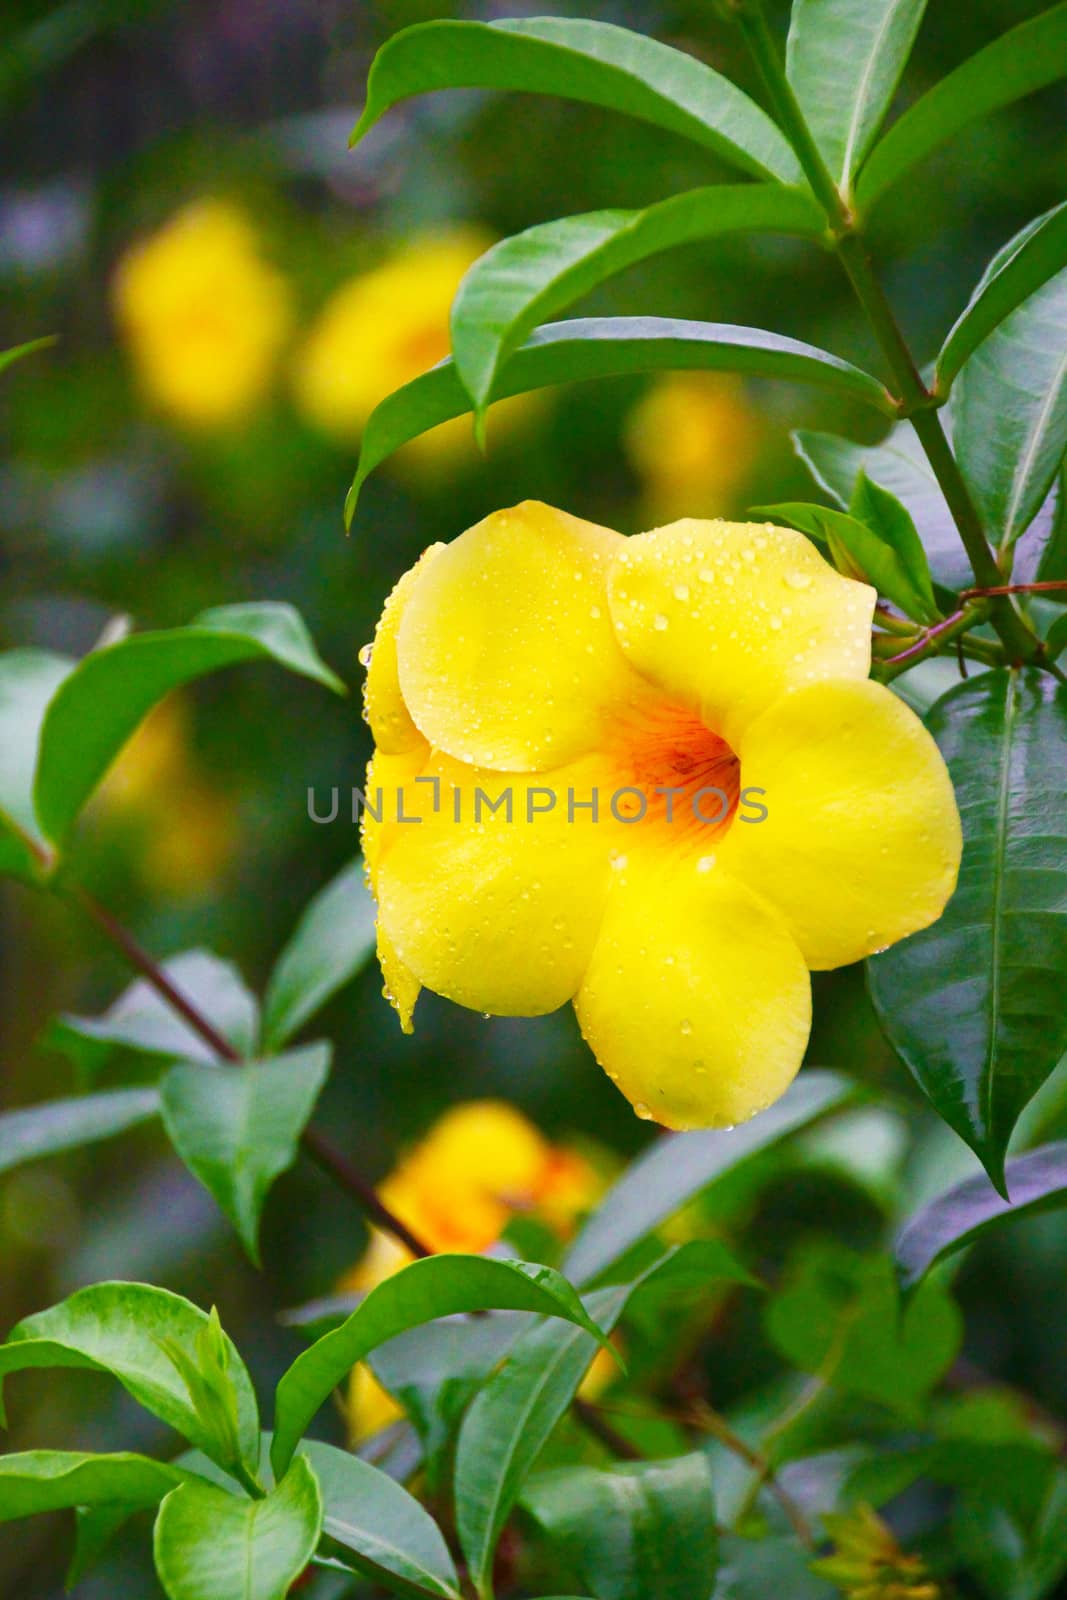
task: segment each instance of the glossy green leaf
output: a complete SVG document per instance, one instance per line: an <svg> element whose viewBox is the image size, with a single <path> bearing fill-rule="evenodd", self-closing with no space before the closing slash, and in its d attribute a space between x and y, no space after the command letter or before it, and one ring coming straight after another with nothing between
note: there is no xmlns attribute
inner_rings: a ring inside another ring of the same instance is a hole
<svg viewBox="0 0 1067 1600"><path fill-rule="evenodd" d="M935 1264L975 1241L988 1231L1025 1214L1067 1206L1067 1141L1039 1147L1005 1163L1005 1186L1011 1198L1006 1200L983 1175L973 1176L936 1197L907 1221L896 1240L895 1253L904 1286L916 1284Z"/></svg>
<svg viewBox="0 0 1067 1600"><path fill-rule="evenodd" d="M546 1441L571 1403L597 1350L587 1331L543 1323L523 1334L479 1391L462 1422L456 1451L455 1482L457 1533L476 1587L485 1585L502 1528ZM587 1302L600 1327L611 1332L636 1298L648 1291L660 1295L692 1292L694 1277L707 1288L724 1281L749 1283L753 1280L714 1242L695 1241L674 1249L631 1283L592 1291Z"/></svg>
<svg viewBox="0 0 1067 1600"><path fill-rule="evenodd" d="M188 1389L160 1342L169 1339L192 1353L198 1336L208 1325L208 1316L186 1299L164 1290L140 1284L115 1282L99 1284L80 1290L58 1305L20 1321L0 1348L0 1385L8 1373L34 1368L84 1368L109 1372L142 1405L210 1455L214 1437L194 1409ZM249 1375L235 1347L223 1336L237 1406L242 1452L253 1462L258 1452L258 1410Z"/></svg>
<svg viewBox="0 0 1067 1600"><path fill-rule="evenodd" d="M156 1571L170 1600L283 1600L309 1563L318 1543L323 1517L322 1498L314 1472L306 1459L300 1456L278 1486L260 1500L244 1499L207 1483L189 1482L174 1490L162 1504L155 1526L154 1547Z"/></svg>
<svg viewBox="0 0 1067 1600"><path fill-rule="evenodd" d="M1047 535L1031 574L1029 564L1021 559L1027 555L1038 531L1037 527L1032 528L1016 550L1016 562L1014 570L1017 574L1026 567L1026 577L1039 581L1067 581L1067 463L1058 477L1051 499L1052 503ZM1067 590L1049 593L1045 598L1067 605ZM1044 519L1044 507L1039 522Z"/></svg>
<svg viewBox="0 0 1067 1600"><path fill-rule="evenodd" d="M908 616L929 623L939 615L931 588L928 593L916 583L898 551L859 517L816 504L789 502L781 504L751 508L754 516L793 526L829 547L836 564L844 569L856 568L872 586ZM839 551L844 553L844 560L837 561Z"/></svg>
<svg viewBox="0 0 1067 1600"><path fill-rule="evenodd" d="M715 1502L708 1459L701 1451L673 1459L620 1464L602 1471L588 1467L563 1468L534 1478L525 1487L521 1503L542 1529L568 1571L604 1600L689 1600L712 1593L718 1550Z"/></svg>
<svg viewBox="0 0 1067 1600"><path fill-rule="evenodd" d="M955 451L992 543L1009 548L1030 525L1048 495L1067 451L1067 271L1066 267L1007 315L961 367L952 393Z"/></svg>
<svg viewBox="0 0 1067 1600"><path fill-rule="evenodd" d="M269 1053L281 1047L366 965L376 949L376 907L366 883L364 863L361 856L340 872L308 905L294 934L276 964L267 989L264 1012L264 1049Z"/></svg>
<svg viewBox="0 0 1067 1600"><path fill-rule="evenodd" d="M854 1084L831 1072L806 1070L778 1103L736 1130L674 1134L657 1141L619 1179L584 1226L564 1260L563 1270L579 1286L600 1278L631 1249L676 1212L744 1160L811 1123L851 1103L857 1092Z"/></svg>
<svg viewBox="0 0 1067 1600"><path fill-rule="evenodd" d="M927 620L935 620L939 615L928 559L916 526L906 507L889 491L873 481L862 468L855 484L850 504L850 513L868 527L893 549L903 568L910 586L919 597Z"/></svg>
<svg viewBox="0 0 1067 1600"><path fill-rule="evenodd" d="M723 160L755 176L776 177L788 183L800 181L800 170L789 144L768 116L731 82L695 58L652 39L608 23L552 17L506 19L495 23L439 21L413 26L394 36L378 53L369 75L366 106L351 139L354 144L395 104L414 95L445 88L482 88L548 94L593 104L666 128L710 149Z"/></svg>
<svg viewBox="0 0 1067 1600"><path fill-rule="evenodd" d="M995 256L976 287L969 302L945 340L937 361L934 386L940 394L947 394L958 372L977 347L1026 299L1057 273L1067 268L1067 201L1027 225Z"/></svg>
<svg viewBox="0 0 1067 1600"><path fill-rule="evenodd" d="M927 0L793 0L787 46L787 74L822 155L835 180L846 194L889 108L923 16Z"/></svg>
<svg viewBox="0 0 1067 1600"><path fill-rule="evenodd" d="M128 987L108 1010L98 1017L63 1015L49 1027L42 1042L72 1058L84 1078L93 1079L119 1049L175 1060L216 1061L216 1057L201 1036L144 980L138 980ZM206 951L194 949L161 963L165 976L243 1056L250 1056L256 1047L259 1024L257 1002L235 967Z"/></svg>
<svg viewBox="0 0 1067 1600"><path fill-rule="evenodd" d="M821 209L804 193L774 184L698 188L637 211L600 211L539 225L496 244L471 267L461 284L452 308L451 329L456 370L479 415L488 404L499 369L539 324L559 314L598 285L636 263L681 244L737 232L773 232L820 237L827 225Z"/></svg>
<svg viewBox="0 0 1067 1600"><path fill-rule="evenodd" d="M176 1467L133 1453L98 1454L64 1451L36 1450L0 1456L0 1522L60 1509L80 1507L123 1507L130 1511L157 1505L164 1496L190 1476Z"/></svg>
<svg viewBox="0 0 1067 1600"><path fill-rule="evenodd" d="M276 602L219 607L205 612L186 628L130 636L91 653L67 676L44 718L35 791L36 808L44 835L56 845L63 845L80 812L122 748L151 709L170 692L205 675L234 664L257 659L270 660L343 694L344 686L319 658L301 617L290 607Z"/></svg>
<svg viewBox="0 0 1067 1600"><path fill-rule="evenodd" d="M1019 1113L1067 1051L1067 1013L1062 1002L1067 975L1067 816L1063 802L1063 774L1067 767L1067 691L1045 673L993 671L956 687L934 705L927 720L951 772L963 824L964 848L958 888L939 921L868 963L871 993L887 1034L938 1112L976 1151L997 1187L1002 1184L1005 1148Z"/></svg>
<svg viewBox="0 0 1067 1600"><path fill-rule="evenodd" d="M0 1173L37 1159L114 1137L159 1115L160 1105L157 1090L149 1088L117 1090L89 1096L60 1099L0 1115Z"/></svg>
<svg viewBox="0 0 1067 1600"><path fill-rule="evenodd" d="M322 1042L268 1061L219 1066L179 1063L161 1081L160 1095L163 1124L177 1153L230 1218L253 1262L259 1263L258 1233L263 1204L274 1181L294 1164L302 1134L329 1073L332 1047Z"/></svg>
<svg viewBox="0 0 1067 1600"><path fill-rule="evenodd" d="M66 658L41 650L21 649L0 654L0 873L33 877L49 853L34 809L33 788L43 722L50 701L75 664Z"/></svg>
<svg viewBox="0 0 1067 1600"><path fill-rule="evenodd" d="M835 356L801 342L758 329L654 317L574 319L543 326L504 364L494 389L497 399L560 383L665 370L730 370L826 386L884 412L891 408L886 389L875 378ZM451 359L402 387L378 405L364 429L358 469L346 503L346 520L350 522L362 484L373 469L404 444L442 422L470 412L473 407Z"/></svg>
<svg viewBox="0 0 1067 1600"><path fill-rule="evenodd" d="M314 1441L307 1441L300 1447L313 1467L321 1489L324 1506L323 1531L353 1557L358 1568L392 1593L438 1600L459 1600L459 1580L445 1540L433 1518L415 1498L385 1473L348 1452Z"/></svg>
<svg viewBox="0 0 1067 1600"><path fill-rule="evenodd" d="M30 355L53 346L57 343L57 336L51 335L25 342L0 352L0 374Z"/></svg>
<svg viewBox="0 0 1067 1600"><path fill-rule="evenodd" d="M824 1241L810 1251L799 1271L767 1305L767 1331L774 1345L787 1360L809 1373L825 1375L837 1388L909 1413L932 1390L956 1357L962 1337L962 1316L943 1287L933 1280L902 1309L890 1262L883 1255L861 1258L844 1249Z"/></svg>
<svg viewBox="0 0 1067 1600"><path fill-rule="evenodd" d="M946 76L898 118L873 151L862 169L857 187L857 201L860 212L867 213L884 192L933 151L968 126L1000 108L1067 76L1067 3L1062 2L1011 29Z"/></svg>
<svg viewBox="0 0 1067 1600"><path fill-rule="evenodd" d="M906 509L919 533L934 579L955 590L974 582L973 574L946 501L910 422L898 423L880 444L865 447L830 434L801 430L792 435L796 450L821 488L845 511L850 508L861 471L874 483L891 493Z"/></svg>
<svg viewBox="0 0 1067 1600"><path fill-rule="evenodd" d="M354 1365L378 1345L411 1327L456 1313L497 1309L528 1310L574 1323L598 1338L602 1337L572 1287L560 1274L545 1266L466 1255L441 1254L411 1264L373 1289L342 1325L324 1336L297 1358L278 1384L272 1462L279 1477L284 1471L308 1423Z"/></svg>

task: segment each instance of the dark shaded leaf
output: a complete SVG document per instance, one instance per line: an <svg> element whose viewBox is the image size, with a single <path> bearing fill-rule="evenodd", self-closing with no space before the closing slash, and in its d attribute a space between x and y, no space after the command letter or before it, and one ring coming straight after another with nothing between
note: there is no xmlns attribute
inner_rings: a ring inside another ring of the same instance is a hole
<svg viewBox="0 0 1067 1600"><path fill-rule="evenodd" d="M296 930L276 964L267 989L264 1008L263 1039L265 1052L279 1049L364 967L376 948L376 907L366 883L364 864L361 856L340 872L308 905Z"/></svg>

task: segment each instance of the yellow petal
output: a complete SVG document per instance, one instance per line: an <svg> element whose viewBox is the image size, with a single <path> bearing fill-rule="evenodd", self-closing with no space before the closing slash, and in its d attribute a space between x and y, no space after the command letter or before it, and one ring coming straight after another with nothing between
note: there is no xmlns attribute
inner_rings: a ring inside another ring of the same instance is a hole
<svg viewBox="0 0 1067 1600"><path fill-rule="evenodd" d="M597 932L610 867L608 859L611 827L597 827L580 815L568 821L568 788L587 796L600 768L592 760L542 775L514 776L466 766L434 753L419 778L440 780L437 795L429 781L412 782L403 789L404 815L418 822L391 820L384 825L376 869L380 924L403 964L427 987L469 1008L501 1015L536 1015L555 1010L577 991ZM511 822L504 804L494 813L487 805L511 794Z"/></svg>
<svg viewBox="0 0 1067 1600"><path fill-rule="evenodd" d="M765 524L743 524L689 519L628 540L608 579L611 613L622 648L636 669L668 694L698 711L707 726L734 745L744 726L789 688L824 678L867 678L870 665L870 629L876 591L837 574L801 533Z"/></svg>
<svg viewBox="0 0 1067 1600"><path fill-rule="evenodd" d="M531 772L558 766L598 747L608 708L629 699L641 687L618 649L608 611L606 579L611 560L626 544L620 535L534 501L492 515L447 546L416 579L407 598L398 634L399 679L404 699L418 729L436 747L461 761L495 769Z"/></svg>
<svg viewBox="0 0 1067 1600"><path fill-rule="evenodd" d="M368 657L360 655L367 662L367 674L364 687L364 707L377 749L388 754L398 754L424 746L425 742L415 725L404 702L399 683L397 663L397 634L407 601L418 578L446 546L435 543L427 548L413 567L402 576L387 598Z"/></svg>
<svg viewBox="0 0 1067 1600"><path fill-rule="evenodd" d="M368 765L364 791L365 803L359 819L367 885L377 899L377 870L389 817L395 815L398 798L426 763L429 753L425 742L417 734L418 746L398 756L377 752ZM383 926L380 912L376 922L378 959L383 979L383 994L397 1013L404 1034L413 1033L413 1012L422 986L401 958Z"/></svg>
<svg viewBox="0 0 1067 1600"><path fill-rule="evenodd" d="M765 820L744 823L744 806L721 844L719 863L780 908L812 968L832 968L861 958L935 921L955 887L961 852L960 823L951 781L936 744L914 713L885 686L868 681L819 683L786 695L748 728L740 744L742 784L764 788Z"/></svg>
<svg viewBox="0 0 1067 1600"><path fill-rule="evenodd" d="M718 867L706 871L691 863L671 868L643 862L635 856L613 883L599 938L575 1006L582 1032L603 1068L633 1104L638 1115L677 1129L734 1125L763 1109L783 1094L799 1068L810 1029L810 983L800 952L778 913Z"/></svg>

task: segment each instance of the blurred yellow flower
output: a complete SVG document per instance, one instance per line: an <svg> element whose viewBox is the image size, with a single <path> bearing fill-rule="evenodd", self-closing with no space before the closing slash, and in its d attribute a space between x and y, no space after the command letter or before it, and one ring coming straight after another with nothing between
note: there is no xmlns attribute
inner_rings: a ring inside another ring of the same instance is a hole
<svg viewBox="0 0 1067 1600"><path fill-rule="evenodd" d="M493 242L491 237L472 226L415 238L378 267L343 284L328 301L297 356L293 382L298 406L312 423L341 442L356 441L376 405L388 395L447 357L450 352L449 317L452 300L467 269ZM470 417L460 417L435 428L408 444L400 455L411 464L432 467L452 457L474 455L473 429ZM524 398L493 407L490 429L523 409Z"/></svg>
<svg viewBox="0 0 1067 1600"><path fill-rule="evenodd" d="M279 353L289 334L291 323L290 293L284 278L263 259L251 221L234 205L206 199L185 207L149 239L131 248L120 263L112 286L115 314L143 388L150 401L178 421L199 428L220 427L241 419L263 400L272 382Z"/></svg>
<svg viewBox="0 0 1067 1600"><path fill-rule="evenodd" d="M565 1239L583 1213L592 1208L604 1188L604 1178L585 1155L566 1145L552 1145L530 1121L504 1102L480 1101L460 1105L446 1113L378 1188L385 1205L434 1251L480 1253L496 1242L514 1213L530 1214ZM349 1423L355 1438L364 1439L401 1415L399 1409L365 1364L354 1369L349 1392ZM366 1253L342 1283L341 1288L366 1293L412 1259L392 1237L374 1229Z"/></svg>
<svg viewBox="0 0 1067 1600"><path fill-rule="evenodd" d="M850 1600L942 1600L944 1590L932 1577L921 1558L904 1552L889 1528L868 1505L859 1504L847 1513L826 1515L823 1520L833 1547L832 1553L811 1563L812 1571L830 1581Z"/></svg>
<svg viewBox="0 0 1067 1600"><path fill-rule="evenodd" d="M171 695L156 707L121 753L98 792L94 806L99 813L134 825L139 835L139 865L146 885L173 899L193 899L215 885L236 848L236 829L231 804L198 773L192 752L189 708L180 697Z"/></svg>
<svg viewBox="0 0 1067 1600"><path fill-rule="evenodd" d="M684 514L732 505L743 488L757 459L761 434L758 418L748 401L743 384L732 375L680 371L657 380L631 411L626 423L624 439L627 454L642 483L647 511L653 520L670 521Z"/></svg>
<svg viewBox="0 0 1067 1600"><path fill-rule="evenodd" d="M944 760L918 718L888 689L869 680L874 590L837 574L803 535L775 526L687 520L629 539L535 502L494 514L449 545L432 547L398 586L382 614L370 658L365 705L377 749L367 775L364 850L377 907L386 987L408 1029L419 984L475 1010L504 1015L542 1015L572 999L586 1040L639 1115L675 1128L733 1125L781 1096L799 1067L810 1031L810 971L851 963L937 919L955 885L961 849L959 817Z"/></svg>

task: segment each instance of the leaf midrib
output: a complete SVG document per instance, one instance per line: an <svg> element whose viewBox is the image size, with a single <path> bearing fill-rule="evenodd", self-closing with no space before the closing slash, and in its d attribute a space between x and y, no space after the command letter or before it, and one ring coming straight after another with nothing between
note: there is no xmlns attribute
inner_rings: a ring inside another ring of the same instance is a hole
<svg viewBox="0 0 1067 1600"><path fill-rule="evenodd" d="M852 113L847 130L839 181L847 185L849 181L855 142L862 118L861 113L865 104L867 91L872 79L877 58L892 21L898 10L899 0L895 0L886 9L882 22L877 29L858 87L858 92L854 100Z"/></svg>
<svg viewBox="0 0 1067 1600"><path fill-rule="evenodd" d="M1067 375L1067 352L1066 350L1036 418L1025 449L1019 459L1012 480L1012 494L1008 504L1003 533L1005 540L1011 540L1011 531L1022 499L1022 495L1048 419L1059 399L1064 380Z"/></svg>

